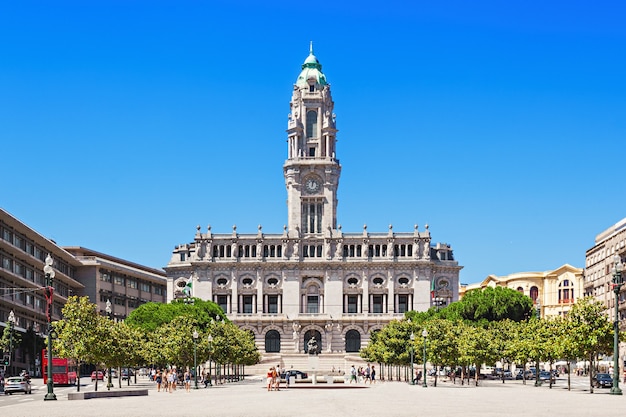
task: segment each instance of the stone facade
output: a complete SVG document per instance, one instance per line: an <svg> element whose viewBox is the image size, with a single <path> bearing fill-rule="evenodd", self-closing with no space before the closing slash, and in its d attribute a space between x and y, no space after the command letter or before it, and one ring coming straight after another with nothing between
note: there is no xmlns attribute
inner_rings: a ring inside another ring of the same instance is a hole
<svg viewBox="0 0 626 417"><path fill-rule="evenodd" d="M461 287L461 299L467 291L499 286L516 290L531 298L540 312L541 317L565 315L576 301L583 296L583 269L566 264L554 270L539 272L519 272L504 276L490 275L481 282Z"/></svg>
<svg viewBox="0 0 626 417"><path fill-rule="evenodd" d="M594 246L586 251L586 257L584 283L584 295L593 297L604 304L607 309L607 314L611 320L615 320L614 305L615 307L615 296L612 288L613 272L615 256L619 256L623 265L626 255L626 217L612 226L596 236ZM620 295L619 320L623 329L625 320L626 316L626 299L625 292L626 288L622 287ZM626 272L622 272L622 278L626 277Z"/></svg>
<svg viewBox="0 0 626 417"><path fill-rule="evenodd" d="M364 226L362 231L347 234L337 223L337 195L341 168L336 153L336 130L331 89L311 48L292 92L287 134L288 160L283 164L288 205L287 224L281 233L266 234L260 225L255 233L241 234L234 225L231 233L214 234L210 226L204 231L198 226L193 241L176 247L166 270L168 278L168 299L184 297L183 288L191 280L192 296L218 303L234 323L252 332L263 355L274 358L281 355L306 355L313 338L317 346L312 353L354 354L368 343L371 332L381 328L393 319L401 319L408 310L424 311L433 305L433 294L446 303L458 300L460 266L454 258L452 248L446 244L433 244L428 226L420 230L416 224L410 232L395 232L391 224L386 232L372 233Z"/></svg>

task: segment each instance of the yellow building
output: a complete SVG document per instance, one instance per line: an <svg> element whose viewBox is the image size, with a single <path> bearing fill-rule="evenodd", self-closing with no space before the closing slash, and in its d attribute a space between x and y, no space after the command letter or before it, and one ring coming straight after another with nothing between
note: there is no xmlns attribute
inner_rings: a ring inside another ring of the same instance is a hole
<svg viewBox="0 0 626 417"><path fill-rule="evenodd" d="M466 292L475 289L500 286L516 290L530 297L539 309L542 317L546 317L566 314L577 299L583 297L583 269L566 264L554 270L542 272L521 272L503 276L488 275L482 282L468 285L462 285L459 292L460 300Z"/></svg>

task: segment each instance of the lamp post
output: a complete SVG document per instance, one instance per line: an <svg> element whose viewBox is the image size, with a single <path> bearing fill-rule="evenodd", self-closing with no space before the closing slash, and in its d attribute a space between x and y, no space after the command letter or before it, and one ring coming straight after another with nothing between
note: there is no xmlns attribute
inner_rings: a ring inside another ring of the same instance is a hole
<svg viewBox="0 0 626 417"><path fill-rule="evenodd" d="M423 382L422 387L426 388L427 387L426 376L427 378L426 371L426 341L428 334L427 330L423 329L422 333L423 341Z"/></svg>
<svg viewBox="0 0 626 417"><path fill-rule="evenodd" d="M33 352L32 357L33 367L32 376L35 377L37 373L36 353L37 351L37 337L40 330L40 327L38 323L34 323L32 328L33 334Z"/></svg>
<svg viewBox="0 0 626 417"><path fill-rule="evenodd" d="M207 338L209 350L209 359L208 357L209 365L208 384L210 386L212 386L211 377L212 373L211 362L211 358L212 346L213 338L211 334L209 334Z"/></svg>
<svg viewBox="0 0 626 417"><path fill-rule="evenodd" d="M194 341L194 389L198 389L197 367L197 340L199 336L198 332L194 329L192 336Z"/></svg>
<svg viewBox="0 0 626 417"><path fill-rule="evenodd" d="M538 387L542 385L539 374L540 374L539 365L539 358L536 358L535 363L535 382L534 387ZM536 308L536 314L537 320L541 320L541 307L539 299L537 297Z"/></svg>
<svg viewBox="0 0 626 417"><path fill-rule="evenodd" d="M108 318L109 318L110 320L112 311L110 299L107 299L106 304L105 310ZM107 390L110 390L112 386L111 369L110 365L108 368L108 375Z"/></svg>
<svg viewBox="0 0 626 417"><path fill-rule="evenodd" d="M9 314L8 320L9 322L9 334L10 338L9 353L9 358L10 370L13 366L13 334L16 321L15 315L13 310L11 310ZM13 373L9 371L10 376Z"/></svg>
<svg viewBox="0 0 626 417"><path fill-rule="evenodd" d="M54 291L53 286L53 282L55 275L55 270L52 268L53 260L49 253L45 259L45 265L43 269L45 276L45 282L46 286L45 291L47 302L47 359L48 363L47 370L47 393L44 398L44 401L53 400L57 400L56 396L53 391L52 352L52 339L53 335L52 328L52 313L53 295Z"/></svg>
<svg viewBox="0 0 626 417"><path fill-rule="evenodd" d="M9 334L10 338L9 351L9 375L12 375L12 372L10 372L10 369L13 368L13 334L16 321L15 315L13 310L11 310L9 314L8 320L9 322Z"/></svg>
<svg viewBox="0 0 626 417"><path fill-rule="evenodd" d="M410 384L415 386L415 382L414 373L415 373L414 368L414 346L415 334L411 331L410 338L410 350L411 368L411 372L410 376L411 380Z"/></svg>
<svg viewBox="0 0 626 417"><path fill-rule="evenodd" d="M613 258L614 262L613 273L613 290L615 295L614 318L614 347L613 358L614 362L613 369L613 382L611 390L611 395L622 395L622 391L619 387L619 295L621 287L623 284L621 275L623 268L623 264L621 263L621 259L619 255L615 255Z"/></svg>

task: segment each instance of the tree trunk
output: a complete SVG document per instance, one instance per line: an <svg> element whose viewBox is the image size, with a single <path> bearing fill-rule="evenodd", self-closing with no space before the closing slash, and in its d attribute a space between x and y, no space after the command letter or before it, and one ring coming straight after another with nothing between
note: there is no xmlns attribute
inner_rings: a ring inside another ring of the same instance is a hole
<svg viewBox="0 0 626 417"><path fill-rule="evenodd" d="M593 355L594 357L593 353L590 353L589 360L590 358L589 365L589 375L590 389L590 393L593 394L594 393L593 384Z"/></svg>

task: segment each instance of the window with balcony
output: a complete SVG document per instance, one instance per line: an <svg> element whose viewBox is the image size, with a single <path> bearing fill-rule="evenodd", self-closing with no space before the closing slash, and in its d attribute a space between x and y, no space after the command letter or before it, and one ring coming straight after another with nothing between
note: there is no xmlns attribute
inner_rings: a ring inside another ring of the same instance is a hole
<svg viewBox="0 0 626 417"><path fill-rule="evenodd" d="M307 307L306 312L310 314L315 314L319 313L319 296L317 295L308 295L307 298Z"/></svg>

